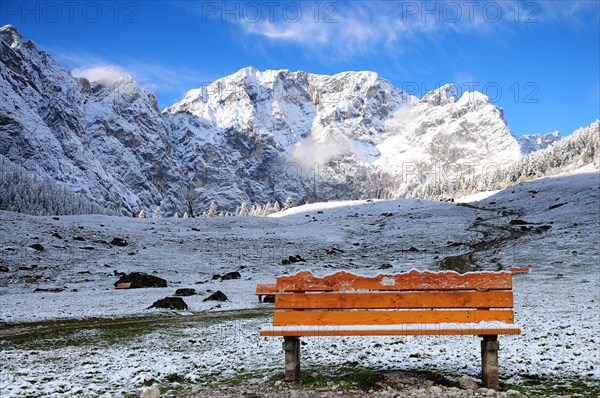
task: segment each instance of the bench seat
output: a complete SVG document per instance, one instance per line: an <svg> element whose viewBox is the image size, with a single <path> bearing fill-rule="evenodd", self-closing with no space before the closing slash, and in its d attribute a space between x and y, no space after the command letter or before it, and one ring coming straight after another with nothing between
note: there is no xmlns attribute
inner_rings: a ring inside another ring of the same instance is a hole
<svg viewBox="0 0 600 398"><path fill-rule="evenodd" d="M329 326L323 325L281 326L270 326L260 329L260 336L295 336L299 337L306 336L387 336L410 335L475 335L479 336L490 335L511 334L516 335L521 333L520 329L517 325L513 324L494 322L484 322L471 324L457 323L423 324L366 325L333 325Z"/></svg>

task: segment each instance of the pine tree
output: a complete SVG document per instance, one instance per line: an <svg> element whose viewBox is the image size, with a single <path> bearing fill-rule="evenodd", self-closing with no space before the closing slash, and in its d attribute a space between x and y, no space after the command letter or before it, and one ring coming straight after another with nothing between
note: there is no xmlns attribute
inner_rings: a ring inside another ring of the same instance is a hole
<svg viewBox="0 0 600 398"><path fill-rule="evenodd" d="M217 216L217 206L215 202L216 201L211 201L207 214L207 217L212 218Z"/></svg>
<svg viewBox="0 0 600 398"><path fill-rule="evenodd" d="M186 212L184 212L183 217L184 218L189 218L189 214Z"/></svg>
<svg viewBox="0 0 600 398"><path fill-rule="evenodd" d="M174 215L174 218L180 218L179 214L177 211Z"/></svg>
<svg viewBox="0 0 600 398"><path fill-rule="evenodd" d="M275 201L272 208L272 213L275 213L281 211L281 208L278 201Z"/></svg>
<svg viewBox="0 0 600 398"><path fill-rule="evenodd" d="M138 218L145 218L146 216L144 210L141 210L138 214Z"/></svg>
<svg viewBox="0 0 600 398"><path fill-rule="evenodd" d="M272 210L272 206L270 201L264 205L264 206L262 210L261 215L266 216L270 214L271 214Z"/></svg>
<svg viewBox="0 0 600 398"><path fill-rule="evenodd" d="M246 203L244 202L243 202L236 213L239 216L247 216L251 213L250 212Z"/></svg>
<svg viewBox="0 0 600 398"><path fill-rule="evenodd" d="M154 214L155 218L161 218L161 213L160 206L157 206Z"/></svg>
<svg viewBox="0 0 600 398"><path fill-rule="evenodd" d="M283 210L287 210L293 207L294 205L293 200L291 196L288 196L285 203Z"/></svg>

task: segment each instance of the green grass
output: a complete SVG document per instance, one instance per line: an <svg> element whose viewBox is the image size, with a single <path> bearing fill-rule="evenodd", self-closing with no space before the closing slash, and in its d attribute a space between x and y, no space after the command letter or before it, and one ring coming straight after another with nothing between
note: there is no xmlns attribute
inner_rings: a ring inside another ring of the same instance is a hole
<svg viewBox="0 0 600 398"><path fill-rule="evenodd" d="M541 377L536 375L526 375L523 382L518 385L503 385L504 389L514 389L530 396L541 397L551 397L565 395L571 395L578 394L579 397L586 398L596 398L600 396L600 381L587 377L572 377L550 378Z"/></svg>

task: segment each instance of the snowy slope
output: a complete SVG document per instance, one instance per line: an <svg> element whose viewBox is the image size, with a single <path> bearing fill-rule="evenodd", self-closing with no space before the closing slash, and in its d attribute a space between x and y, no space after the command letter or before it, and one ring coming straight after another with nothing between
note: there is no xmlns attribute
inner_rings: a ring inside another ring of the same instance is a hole
<svg viewBox="0 0 600 398"><path fill-rule="evenodd" d="M556 377L561 382L577 376L599 380L600 359L591 347L596 343L599 308L600 174L592 173L530 181L468 205L411 200L315 204L294 208L279 218L242 217L209 219L131 219L103 216L50 218L0 212L2 264L10 270L0 273L0 320L7 323L79 318L154 315L155 319L125 328L120 338L113 326L65 328L55 335L50 331L38 340L0 339L4 364L0 371L0 378L7 394L17 396L48 394L60 396L132 393L150 379L166 383L165 376L172 372L198 382L234 376L245 372L270 376L282 369L281 339L257 338L259 328L270 321L272 315L259 313L270 304L259 304L253 294L256 283L272 282L277 275L310 269L320 276L341 269L364 274L391 273L413 268L438 270L441 259L475 250L473 268L495 270L512 266L529 266L532 273L514 276L516 322L524 329L521 336L501 336L501 380L519 384L528 378ZM480 364L477 337L379 338L347 338L343 344L336 338L305 339L303 366L338 367L351 362L373 369L433 369L446 375L468 374L477 377ZM171 313L146 309L153 301L172 294L177 287L195 287L200 294L184 298L191 310L182 318L161 318ZM169 288L114 290L115 272L145 271L168 279ZM222 290L231 300L223 303L203 302L209 290ZM248 318L217 313L229 309L255 309L260 312ZM229 281L212 280L212 275L238 270L243 278ZM281 259L300 253L307 262L281 266ZM105 243L116 236L128 239L128 247L113 247ZM32 292L36 288L66 287L61 293ZM46 249L39 253L27 247L33 243L41 243ZM509 223L515 219L528 223L522 226ZM48 376L46 384L34 382Z"/></svg>

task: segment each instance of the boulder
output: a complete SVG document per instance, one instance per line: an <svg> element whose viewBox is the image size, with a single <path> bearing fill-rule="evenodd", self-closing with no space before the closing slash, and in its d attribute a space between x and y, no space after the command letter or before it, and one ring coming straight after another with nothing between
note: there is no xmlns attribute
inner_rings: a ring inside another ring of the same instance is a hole
<svg viewBox="0 0 600 398"><path fill-rule="evenodd" d="M231 272L229 272L222 275L221 280L228 280L239 279L241 278L241 274L239 272L235 271Z"/></svg>
<svg viewBox="0 0 600 398"><path fill-rule="evenodd" d="M175 295L175 296L179 296L184 297L191 296L196 294L196 290L192 288L180 288L176 290Z"/></svg>
<svg viewBox="0 0 600 398"><path fill-rule="evenodd" d="M218 291L213 293L208 297L203 300L203 302L210 301L222 301L220 302L226 301L228 300L227 296L222 292L220 290Z"/></svg>
<svg viewBox="0 0 600 398"><path fill-rule="evenodd" d="M180 297L166 297L156 301L152 304L150 308L160 308L164 309L183 310L187 310L188 307L184 300Z"/></svg>
<svg viewBox="0 0 600 398"><path fill-rule="evenodd" d="M160 391L158 388L154 387L144 390L143 391L140 398L160 398Z"/></svg>
<svg viewBox="0 0 600 398"><path fill-rule="evenodd" d="M159 277L139 272L133 272L128 274L121 276L117 282L113 285L116 287L118 286L116 285L130 283L129 288L138 288L161 287L167 287L167 281Z"/></svg>
<svg viewBox="0 0 600 398"><path fill-rule="evenodd" d="M459 378L459 384L462 389L469 390L475 390L479 387L478 386L474 379L466 375L464 375Z"/></svg>
<svg viewBox="0 0 600 398"><path fill-rule="evenodd" d="M36 243L36 244L29 245L29 247L37 251L44 251L44 247L40 244Z"/></svg>
<svg viewBox="0 0 600 398"><path fill-rule="evenodd" d="M9 271L8 267L4 266L0 266L0 272L9 272Z"/></svg>
<svg viewBox="0 0 600 398"><path fill-rule="evenodd" d="M289 256L288 259L291 262L289 263L306 262L306 261L303 257L299 255L294 255L296 256Z"/></svg>
<svg viewBox="0 0 600 398"><path fill-rule="evenodd" d="M275 303L275 295L265 295L262 301L265 303Z"/></svg>
<svg viewBox="0 0 600 398"><path fill-rule="evenodd" d="M121 238L115 237L115 239L114 237L110 243L110 244L114 246L123 247L128 246L128 242L125 240Z"/></svg>

